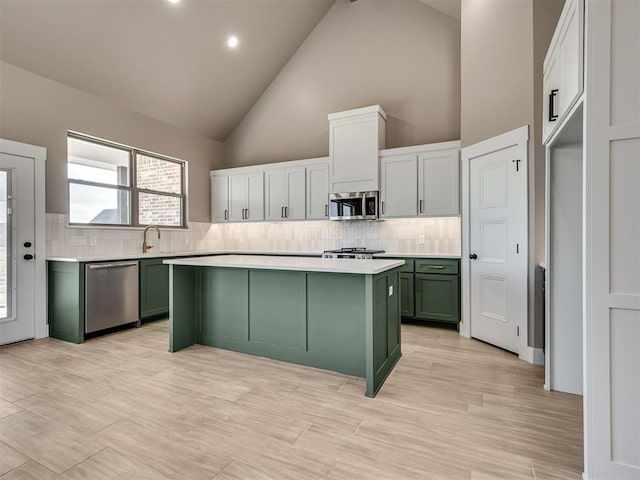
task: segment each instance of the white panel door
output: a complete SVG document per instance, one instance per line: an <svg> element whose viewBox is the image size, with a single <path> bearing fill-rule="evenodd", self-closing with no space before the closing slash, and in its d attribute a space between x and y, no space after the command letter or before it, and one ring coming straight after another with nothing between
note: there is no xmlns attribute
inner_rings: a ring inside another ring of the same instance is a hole
<svg viewBox="0 0 640 480"><path fill-rule="evenodd" d="M459 185L460 181L459 168L459 150L450 150L429 152L420 155L418 161L418 215L423 216L446 216L459 214Z"/></svg>
<svg viewBox="0 0 640 480"><path fill-rule="evenodd" d="M210 180L211 190L211 217L212 223L224 222L229 220L229 177L226 175L212 175Z"/></svg>
<svg viewBox="0 0 640 480"><path fill-rule="evenodd" d="M418 183L417 180L417 155L413 154L408 154L404 155L398 155L382 158L380 162L381 166L381 216L385 218L402 217L415 217L417 213Z"/></svg>
<svg viewBox="0 0 640 480"><path fill-rule="evenodd" d="M588 37L586 42L585 153L586 180L585 185L585 255L584 259L585 339L585 478L589 480L611 479L628 480L640 478L640 54L640 2L633 0L599 0L587 2L586 27Z"/></svg>
<svg viewBox="0 0 640 480"><path fill-rule="evenodd" d="M286 190L287 198L285 212L285 219L292 220L301 220L305 219L306 211L306 176L304 167L298 168L290 168L286 170Z"/></svg>
<svg viewBox="0 0 640 480"><path fill-rule="evenodd" d="M527 189L526 158L521 157L518 145L502 149L490 150L471 159L469 175L470 233L471 319L471 336L516 353L520 353L519 327L527 325Z"/></svg>
<svg viewBox="0 0 640 480"><path fill-rule="evenodd" d="M0 345L35 338L35 259L35 162L33 158L29 158L0 153L0 328Z"/></svg>
<svg viewBox="0 0 640 480"><path fill-rule="evenodd" d="M307 168L306 177L306 194L307 196L306 205L307 210L306 215L306 219L328 219L328 206L329 184L329 166L325 164L311 166Z"/></svg>
<svg viewBox="0 0 640 480"><path fill-rule="evenodd" d="M285 207L287 204L287 180L284 169L266 170L264 177L265 191L265 220L281 220L285 218Z"/></svg>

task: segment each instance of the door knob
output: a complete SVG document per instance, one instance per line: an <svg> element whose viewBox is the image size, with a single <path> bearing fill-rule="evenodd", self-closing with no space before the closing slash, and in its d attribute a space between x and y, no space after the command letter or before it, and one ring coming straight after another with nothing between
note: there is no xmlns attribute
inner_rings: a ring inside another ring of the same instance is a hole
<svg viewBox="0 0 640 480"><path fill-rule="evenodd" d="M469 257L470 259L474 260L478 258L477 254L470 254Z"/></svg>
<svg viewBox="0 0 640 480"><path fill-rule="evenodd" d="M31 254L25 254L23 258L26 260L31 260L35 257Z"/></svg>

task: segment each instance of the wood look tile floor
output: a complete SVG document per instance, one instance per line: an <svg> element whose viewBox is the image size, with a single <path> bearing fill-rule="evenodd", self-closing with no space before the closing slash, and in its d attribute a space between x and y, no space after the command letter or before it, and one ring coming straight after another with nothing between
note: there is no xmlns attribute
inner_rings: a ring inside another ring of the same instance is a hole
<svg viewBox="0 0 640 480"><path fill-rule="evenodd" d="M105 479L195 479L238 480L371 479L566 480L582 478L582 397L543 391L543 369L521 361L515 356L477 341L460 337L456 332L413 325L402 326L403 357L375 399L365 398L363 379L198 345L174 354L168 353L168 323L164 321L90 340L80 346L47 338L0 348L0 473L2 480Z"/></svg>

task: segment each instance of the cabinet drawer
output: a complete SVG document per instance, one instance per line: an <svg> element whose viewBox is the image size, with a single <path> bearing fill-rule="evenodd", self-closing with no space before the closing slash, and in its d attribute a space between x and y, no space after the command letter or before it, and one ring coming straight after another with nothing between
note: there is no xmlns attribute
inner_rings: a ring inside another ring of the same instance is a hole
<svg viewBox="0 0 640 480"><path fill-rule="evenodd" d="M415 269L416 273L445 274L459 274L459 260L455 259L416 259L415 264Z"/></svg>

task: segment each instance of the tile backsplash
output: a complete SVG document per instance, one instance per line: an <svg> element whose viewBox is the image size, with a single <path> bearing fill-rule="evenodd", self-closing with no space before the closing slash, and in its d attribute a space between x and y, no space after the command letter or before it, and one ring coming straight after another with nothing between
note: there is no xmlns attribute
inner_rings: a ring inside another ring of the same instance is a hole
<svg viewBox="0 0 640 480"><path fill-rule="evenodd" d="M101 228L68 227L68 216L64 214L48 214L46 216L46 251L48 257L67 257L121 254L135 254L141 252L143 233L142 229L100 227ZM161 239L157 240L155 231L150 230L148 234L148 242L154 247L151 252L165 252L203 250L218 250L224 248L222 239L219 234L219 225L213 225L209 223L191 222L189 230L161 229ZM95 245L91 244L92 237L95 238Z"/></svg>
<svg viewBox="0 0 640 480"><path fill-rule="evenodd" d="M214 224L192 221L188 230L161 229L161 240L156 240L155 231L149 231L149 243L153 245L156 252L227 250L290 251L318 252L348 246L357 246L384 250L395 253L413 253L459 255L461 250L461 229L459 216L421 219L398 219L375 222L338 222L320 221L272 222L237 224ZM142 230L122 228L91 228L67 227L68 217L63 214L47 214L47 256L59 256L66 257L121 254L133 254L141 252Z"/></svg>

